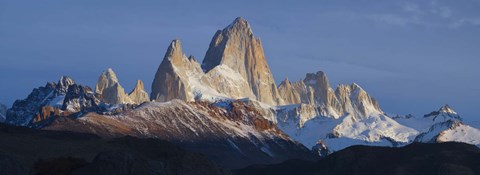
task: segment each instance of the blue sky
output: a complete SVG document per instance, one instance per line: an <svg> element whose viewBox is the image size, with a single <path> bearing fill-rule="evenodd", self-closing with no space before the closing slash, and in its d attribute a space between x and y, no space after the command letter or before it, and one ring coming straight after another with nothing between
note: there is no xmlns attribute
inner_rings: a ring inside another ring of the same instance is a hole
<svg viewBox="0 0 480 175"><path fill-rule="evenodd" d="M79 83L93 87L101 72L110 67L114 69L126 91L131 91L137 79L143 80L149 92L153 77L171 40L177 38L182 41L184 51L202 61L214 32L226 26L239 16L246 18L250 23L256 36L261 38L266 56L277 83L288 76L290 80L300 80L308 72L325 71L333 84L357 82L379 101L384 111L391 113L422 115L438 108L447 102L461 115L469 119L480 120L480 85L478 69L480 63L480 0L419 0L375 1L371 0L331 1L326 0L312 1L197 1L126 1L122 0L100 1L89 0L75 1L46 1L0 0L0 81L0 102L11 105L15 99L25 98L34 87L42 86L48 81L57 81L61 75L69 75Z"/></svg>

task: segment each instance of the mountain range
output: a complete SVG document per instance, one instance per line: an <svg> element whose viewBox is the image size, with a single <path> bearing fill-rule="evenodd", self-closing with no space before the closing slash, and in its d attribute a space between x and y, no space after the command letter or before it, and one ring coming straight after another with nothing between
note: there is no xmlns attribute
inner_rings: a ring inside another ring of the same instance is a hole
<svg viewBox="0 0 480 175"><path fill-rule="evenodd" d="M381 108L379 102L356 83L344 84L332 87L325 72L306 73L305 78L295 82L287 78L277 86L266 59L260 39L255 37L249 23L244 19L239 17L226 27L214 34L202 63L183 52L181 41L176 39L170 43L153 79L150 93L146 92L143 81L138 80L134 89L127 93L113 70L109 68L101 73L94 89L87 86L78 84L71 77L63 76L56 82L49 82L44 86L36 88L24 99L15 101L10 109L0 105L0 121L10 125L21 126L43 130L67 131L94 134L107 139L129 136L141 138L156 138L174 143L186 150L201 153L215 162L230 169L236 169L255 164L270 164L292 159L300 159L313 161L353 145L365 145L399 147L415 142L437 143L454 141L480 146L480 131L475 124L466 123L450 106L446 105L435 111L420 117L409 115L387 115Z"/></svg>

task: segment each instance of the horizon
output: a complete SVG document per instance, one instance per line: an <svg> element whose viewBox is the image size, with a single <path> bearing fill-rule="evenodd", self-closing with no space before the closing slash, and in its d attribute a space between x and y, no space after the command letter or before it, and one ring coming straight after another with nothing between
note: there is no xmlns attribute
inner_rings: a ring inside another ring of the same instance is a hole
<svg viewBox="0 0 480 175"><path fill-rule="evenodd" d="M130 92L139 78L144 82L146 91L150 93L154 75L171 41L178 38L182 43L184 52L201 62L215 32L227 26L237 17L241 16L249 22L255 36L261 39L267 60L277 85L286 77L291 81L298 81L308 73L322 71L326 72L333 89L339 84L357 83L379 102L384 112L403 115L410 114L419 117L448 104L466 120L479 120L479 112L474 109L480 101L480 85L475 76L476 68L479 64L480 51L476 48L480 43L480 14L474 10L480 3L475 1L462 1L462 5L436 1L421 3L413 1L401 1L397 3L382 2L375 4L366 12L353 7L343 7L341 2L325 2L317 6L270 4L265 1L248 12L222 9L221 16L208 14L180 16L181 20L177 21L169 17L181 9L188 11L207 6L227 7L233 5L226 3L199 4L182 2L160 3L120 3L113 7L108 3L100 1L100 8L85 1L72 4L56 2L22 4L18 2L0 1L0 38L0 58L4 63L0 68L0 78L6 83L18 85L14 88L1 86L0 102L10 107L16 99L25 99L32 89L50 82L56 82L61 75L69 76L78 83L94 87L100 74L108 68L113 68L126 92ZM304 14L282 13L287 9L306 8ZM260 13L269 7L273 9L266 14ZM392 14L381 12L385 6ZM295 20L302 17L308 20Z"/></svg>

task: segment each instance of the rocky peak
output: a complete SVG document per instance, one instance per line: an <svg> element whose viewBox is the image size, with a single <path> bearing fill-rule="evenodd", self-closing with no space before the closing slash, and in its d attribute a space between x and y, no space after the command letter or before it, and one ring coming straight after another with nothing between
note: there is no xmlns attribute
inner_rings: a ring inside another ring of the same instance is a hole
<svg viewBox="0 0 480 175"><path fill-rule="evenodd" d="M141 80L137 80L137 82L134 89L129 93L129 97L133 102L137 104L141 104L141 103L149 101L148 93L145 91L143 82Z"/></svg>
<svg viewBox="0 0 480 175"><path fill-rule="evenodd" d="M193 98L190 94L190 88L189 83L187 80L187 73L202 72L199 65L195 62L190 62L194 59L189 60L182 51L182 46L180 40L174 39L170 44L161 63L156 72L154 80L152 83L152 91L150 97L153 100L161 102L168 101L174 99L179 99L187 101L191 101Z"/></svg>
<svg viewBox="0 0 480 175"><path fill-rule="evenodd" d="M186 58L182 51L182 48L181 41L177 39L174 39L170 44L168 48L164 58L167 58L167 60L164 59L164 61L168 61L172 64L176 66L181 66L185 64Z"/></svg>
<svg viewBox="0 0 480 175"><path fill-rule="evenodd" d="M63 103L62 110L65 110L70 112L91 111L96 111L100 109L98 105L100 104L100 100L98 100L95 96L95 94L91 88L87 86L77 85L78 84L74 84L70 85L67 92Z"/></svg>
<svg viewBox="0 0 480 175"><path fill-rule="evenodd" d="M217 31L211 42L202 64L203 71L208 72L217 66L222 65L227 67L240 74L248 83L252 92L256 96L256 100L273 105L282 104L283 102L279 96L272 74L266 60L260 40L255 38L247 21L242 18L236 18L234 22L222 30Z"/></svg>
<svg viewBox="0 0 480 175"><path fill-rule="evenodd" d="M285 86L286 88L291 87L291 84L287 76L280 84L279 87L281 86Z"/></svg>
<svg viewBox="0 0 480 175"><path fill-rule="evenodd" d="M130 100L125 92L123 87L119 84L118 79L114 71L110 68L103 72L102 73L98 79L95 90L95 92L98 98L102 101L106 103L113 104L117 104L132 103L132 101Z"/></svg>
<svg viewBox="0 0 480 175"><path fill-rule="evenodd" d="M247 20L241 17L237 17L232 23L223 30L224 32L228 32L234 34L238 34L248 36L254 35L249 24Z"/></svg>
<svg viewBox="0 0 480 175"><path fill-rule="evenodd" d="M430 113L423 116L426 118L430 118L434 121L440 120L439 121L453 120L457 120L461 121L463 119L447 104L443 106L438 110Z"/></svg>
<svg viewBox="0 0 480 175"><path fill-rule="evenodd" d="M114 71L110 68L109 68L101 74L97 82L95 92L99 94L100 94L107 88L111 87L115 84L118 83L118 79Z"/></svg>
<svg viewBox="0 0 480 175"><path fill-rule="evenodd" d="M305 84L313 88L315 92L315 101L320 105L326 107L328 111L329 109L327 108L337 109L339 108L341 104L339 104L338 99L336 99L334 90L331 87L328 79L326 74L322 71L319 71L314 74L315 73L308 73L305 78L304 81ZM335 113L334 111L330 111L331 114Z"/></svg>
<svg viewBox="0 0 480 175"><path fill-rule="evenodd" d="M61 77L56 85L56 91L57 95L65 95L67 93L68 89L69 86L75 84L75 81L69 77L67 76L61 76Z"/></svg>
<svg viewBox="0 0 480 175"><path fill-rule="evenodd" d="M447 113L452 114L458 114L447 104L443 106L439 109L439 112Z"/></svg>

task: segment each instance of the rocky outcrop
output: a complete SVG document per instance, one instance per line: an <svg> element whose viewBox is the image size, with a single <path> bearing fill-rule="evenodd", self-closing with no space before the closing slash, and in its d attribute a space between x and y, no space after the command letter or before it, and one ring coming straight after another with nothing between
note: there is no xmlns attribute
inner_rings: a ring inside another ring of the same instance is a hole
<svg viewBox="0 0 480 175"><path fill-rule="evenodd" d="M214 36L211 42L202 64L204 71L208 72L218 66L222 65L227 67L240 74L248 83L250 87L249 89L255 96L258 101L272 105L282 104L283 102L279 95L274 79L266 60L260 39L255 38L248 22L244 19L239 17L231 24L222 30L218 30Z"/></svg>
<svg viewBox="0 0 480 175"><path fill-rule="evenodd" d="M148 93L145 91L143 82L141 80L137 80L137 82L134 88L129 94L128 96L134 103L139 104L150 101L149 98Z"/></svg>
<svg viewBox="0 0 480 175"><path fill-rule="evenodd" d="M98 79L95 90L96 96L102 101L109 104L118 104L133 103L133 102L128 96L125 92L124 88L121 86L116 75L113 70L110 68L103 72L102 73Z"/></svg>

